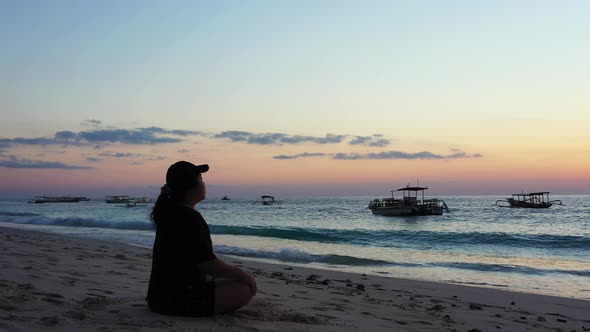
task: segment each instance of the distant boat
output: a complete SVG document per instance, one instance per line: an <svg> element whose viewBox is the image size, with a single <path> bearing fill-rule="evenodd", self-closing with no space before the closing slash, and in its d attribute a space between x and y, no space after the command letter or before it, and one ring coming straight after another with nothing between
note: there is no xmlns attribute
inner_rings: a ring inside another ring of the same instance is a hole
<svg viewBox="0 0 590 332"><path fill-rule="evenodd" d="M126 202L125 207L135 207L137 206L137 202L134 200L130 200Z"/></svg>
<svg viewBox="0 0 590 332"><path fill-rule="evenodd" d="M393 197L380 199L375 199L369 203L368 207L374 215L393 216L413 216L436 215L442 215L444 210L448 211L448 207L444 201L436 199L424 199L424 191L428 189L428 187L412 187L408 186L391 192ZM403 193L401 199L396 199L393 195L395 191L400 191ZM418 198L419 191L422 195L421 199Z"/></svg>
<svg viewBox="0 0 590 332"><path fill-rule="evenodd" d="M47 196L43 195L45 196L36 196L36 199L28 202L31 203L67 203L85 201L89 201L90 199L91 198L83 197L61 196Z"/></svg>
<svg viewBox="0 0 590 332"><path fill-rule="evenodd" d="M151 198L147 197L143 196L145 197L140 197L130 198L129 200L139 204L143 204L150 203L152 201Z"/></svg>
<svg viewBox="0 0 590 332"><path fill-rule="evenodd" d="M496 203L497 206L505 207L520 208L548 208L555 204L556 205L563 205L560 200L549 200L549 192L534 192L532 193L528 193L512 194L512 197L507 198L502 200L497 200ZM498 203L508 203L508 205L503 205Z"/></svg>
<svg viewBox="0 0 590 332"><path fill-rule="evenodd" d="M127 195L116 195L112 196L106 196L105 198L105 202L108 203L127 203L127 202L132 199Z"/></svg>
<svg viewBox="0 0 590 332"><path fill-rule="evenodd" d="M263 195L262 197L261 195L262 204L265 205L271 205L275 203L276 201L274 196L268 195Z"/></svg>
<svg viewBox="0 0 590 332"><path fill-rule="evenodd" d="M225 197L224 195L221 199L221 200L225 200L226 201L230 200L227 195Z"/></svg>

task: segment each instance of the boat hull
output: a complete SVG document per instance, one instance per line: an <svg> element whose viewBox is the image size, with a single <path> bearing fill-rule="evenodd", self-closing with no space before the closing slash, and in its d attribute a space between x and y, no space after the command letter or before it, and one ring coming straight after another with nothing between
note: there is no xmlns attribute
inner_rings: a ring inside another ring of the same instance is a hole
<svg viewBox="0 0 590 332"><path fill-rule="evenodd" d="M90 199L91 198L81 197L51 197L45 196L40 199L36 199L28 202L31 203L41 204L46 203L77 203L81 201L89 201Z"/></svg>
<svg viewBox="0 0 590 332"><path fill-rule="evenodd" d="M552 206L554 204L550 203L537 203L517 202L509 202L511 208L548 208Z"/></svg>
<svg viewBox="0 0 590 332"><path fill-rule="evenodd" d="M370 208L374 215L389 216L415 216L438 215L443 215L443 207L429 207L429 208L414 206L416 207L378 207Z"/></svg>

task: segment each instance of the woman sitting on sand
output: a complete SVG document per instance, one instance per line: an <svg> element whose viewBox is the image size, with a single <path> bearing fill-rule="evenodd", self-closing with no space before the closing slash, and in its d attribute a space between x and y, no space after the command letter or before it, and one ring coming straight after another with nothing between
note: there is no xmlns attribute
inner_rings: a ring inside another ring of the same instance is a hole
<svg viewBox="0 0 590 332"><path fill-rule="evenodd" d="M205 198L206 188L201 175L209 170L209 165L197 165L184 161L179 161L169 167L166 176L166 183L163 187L150 216L156 228L156 235L153 250L153 260L147 298L148 304L152 311L164 314L187 316L209 316L237 309L247 304L256 293L256 281L251 275L240 269L227 264L216 257L213 251L208 225L199 212L195 210L195 205Z"/></svg>

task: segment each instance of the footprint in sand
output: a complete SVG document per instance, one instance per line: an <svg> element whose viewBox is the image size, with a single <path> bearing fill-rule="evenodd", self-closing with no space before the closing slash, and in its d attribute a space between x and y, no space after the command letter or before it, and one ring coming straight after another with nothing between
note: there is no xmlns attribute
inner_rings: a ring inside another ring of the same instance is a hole
<svg viewBox="0 0 590 332"><path fill-rule="evenodd" d="M75 286L77 281L80 281L77 279L65 276L63 276L58 278L62 279L62 284L68 286Z"/></svg>
<svg viewBox="0 0 590 332"><path fill-rule="evenodd" d="M78 320L82 320L86 318L86 316L85 312L81 311L69 311L61 315L67 318Z"/></svg>
<svg viewBox="0 0 590 332"><path fill-rule="evenodd" d="M28 283L24 283L26 284L18 284L17 288L21 289L22 290L31 290L35 288L32 284Z"/></svg>
<svg viewBox="0 0 590 332"><path fill-rule="evenodd" d="M45 297L47 298L42 298L42 302L43 301L54 304L59 305L63 305L64 303L63 301L55 298L49 297Z"/></svg>
<svg viewBox="0 0 590 332"><path fill-rule="evenodd" d="M58 316L46 316L48 317L44 317L40 318L40 322L44 325L49 326L54 326L58 324L60 320Z"/></svg>
<svg viewBox="0 0 590 332"><path fill-rule="evenodd" d="M102 292L106 294L107 294L111 295L115 293L113 291L105 290L94 288L90 288L87 290L90 290Z"/></svg>
<svg viewBox="0 0 590 332"><path fill-rule="evenodd" d="M54 298L64 298L61 294L53 293L35 292L33 292L33 294L43 296Z"/></svg>

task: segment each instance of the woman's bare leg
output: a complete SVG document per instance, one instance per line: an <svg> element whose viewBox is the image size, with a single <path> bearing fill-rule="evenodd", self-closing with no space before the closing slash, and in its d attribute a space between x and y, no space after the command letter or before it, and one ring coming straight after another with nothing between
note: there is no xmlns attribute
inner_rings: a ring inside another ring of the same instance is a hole
<svg viewBox="0 0 590 332"><path fill-rule="evenodd" d="M249 286L245 283L237 280L217 279L215 282L215 305L214 312L217 314L235 310L247 304L252 299L252 295Z"/></svg>

